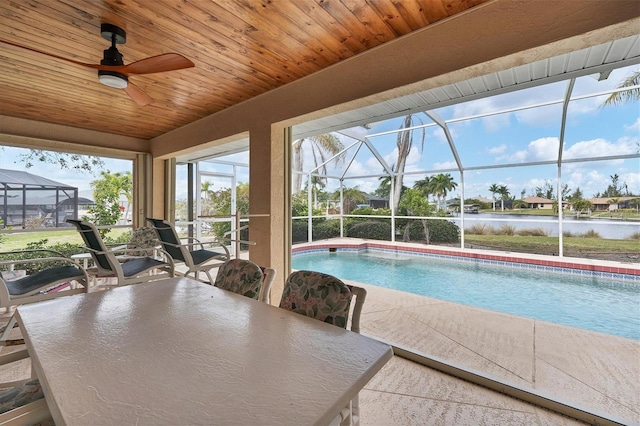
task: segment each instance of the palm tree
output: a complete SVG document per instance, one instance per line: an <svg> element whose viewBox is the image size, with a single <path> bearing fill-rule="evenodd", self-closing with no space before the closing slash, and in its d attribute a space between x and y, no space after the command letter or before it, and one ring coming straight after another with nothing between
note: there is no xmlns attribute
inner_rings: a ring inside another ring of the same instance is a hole
<svg viewBox="0 0 640 426"><path fill-rule="evenodd" d="M437 206L439 210L441 209L440 204L441 199L446 202L446 196L448 192L456 188L457 184L449 173L445 174L441 173L430 178L431 193L435 194L437 201Z"/></svg>
<svg viewBox="0 0 640 426"><path fill-rule="evenodd" d="M318 195L326 186L326 179L318 176L311 176L311 182L312 188L311 186L313 197L313 203L314 208L318 208Z"/></svg>
<svg viewBox="0 0 640 426"><path fill-rule="evenodd" d="M431 177L427 176L423 177L425 178L419 180L415 182L413 188L418 190L424 195L428 203L429 195L431 194L432 186L432 182Z"/></svg>
<svg viewBox="0 0 640 426"><path fill-rule="evenodd" d="M496 200L495 195L500 192L500 187L498 184L494 183L489 187L489 191L492 193L493 207L494 212L495 210L495 202Z"/></svg>
<svg viewBox="0 0 640 426"><path fill-rule="evenodd" d="M396 144L398 150L397 175L393 195L393 203L394 211L397 211L402 193L403 183L403 177L407 158L413 145L413 130L405 130L398 133ZM399 130L410 128L414 126L414 116L410 114L404 118ZM422 151L426 134L424 128L421 129L420 151ZM422 121L417 118L416 119L422 124Z"/></svg>
<svg viewBox="0 0 640 426"><path fill-rule="evenodd" d="M343 197L342 213L347 214L355 208L358 203L363 203L367 201L365 196L362 191L360 191L358 186L350 188L344 187L342 191ZM336 190L333 197L335 201L340 199L340 190Z"/></svg>
<svg viewBox="0 0 640 426"><path fill-rule="evenodd" d="M379 177L379 186L374 192L376 196L383 197L389 197L391 189L391 176L389 175ZM395 164L391 165L391 171L394 172ZM383 169L383 173L385 172Z"/></svg>
<svg viewBox="0 0 640 426"><path fill-rule="evenodd" d="M214 214L214 207L212 202L214 191L214 185L209 181L205 181L201 183L201 214Z"/></svg>
<svg viewBox="0 0 640 426"><path fill-rule="evenodd" d="M636 88L613 93L604 101L603 106L618 105L629 102L640 100L640 88L636 87ZM618 84L617 88L631 87L640 85L640 69L632 72L628 77Z"/></svg>
<svg viewBox="0 0 640 426"><path fill-rule="evenodd" d="M339 138L332 134L321 134L295 141L293 145L293 163L294 171L298 172L302 172L303 168L303 158L302 151L306 141L310 145L316 169L320 164L319 172L326 175L327 171L325 163L327 159L337 154L345 148ZM299 173L293 173L292 191L295 193L300 192L302 185L302 175ZM337 164L342 161L343 156L339 156L335 159Z"/></svg>
<svg viewBox="0 0 640 426"><path fill-rule="evenodd" d="M510 195L510 193L507 186L505 185L500 185L497 192L500 194L501 198L501 211L504 211L504 200L508 199Z"/></svg>

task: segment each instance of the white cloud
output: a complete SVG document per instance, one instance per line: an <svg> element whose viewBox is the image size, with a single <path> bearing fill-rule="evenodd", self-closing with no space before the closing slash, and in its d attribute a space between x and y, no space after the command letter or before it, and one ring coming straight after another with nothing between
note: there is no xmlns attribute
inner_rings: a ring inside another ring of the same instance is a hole
<svg viewBox="0 0 640 426"><path fill-rule="evenodd" d="M535 140L529 143L526 149L517 151L512 154L506 154L497 158L498 161L504 161L512 163L517 163L541 161L552 160L557 158L559 141L557 137L548 137Z"/></svg>
<svg viewBox="0 0 640 426"><path fill-rule="evenodd" d="M488 150L489 154L496 155L503 154L507 149L508 148L506 144L501 144L501 145L489 148Z"/></svg>
<svg viewBox="0 0 640 426"><path fill-rule="evenodd" d="M564 159L587 158L599 157L609 155L622 155L635 153L637 149L636 141L625 137L613 143L601 138L585 141L578 142L566 148L563 155Z"/></svg>
<svg viewBox="0 0 640 426"><path fill-rule="evenodd" d="M560 127L561 113L562 110L560 105L550 105L547 106L523 110L515 112L514 115L519 122L532 126L539 127L546 127L554 125Z"/></svg>
<svg viewBox="0 0 640 426"><path fill-rule="evenodd" d="M625 125L624 127L626 131L635 132L637 133L640 132L640 116L633 124L629 125Z"/></svg>
<svg viewBox="0 0 640 426"><path fill-rule="evenodd" d="M451 169L457 169L457 165L455 161L448 161L444 162L435 162L433 166L434 170Z"/></svg>

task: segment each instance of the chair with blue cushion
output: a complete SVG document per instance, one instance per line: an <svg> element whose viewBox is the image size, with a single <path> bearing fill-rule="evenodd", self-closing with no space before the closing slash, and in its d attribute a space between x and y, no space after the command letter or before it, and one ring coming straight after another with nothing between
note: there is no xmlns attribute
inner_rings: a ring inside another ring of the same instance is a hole
<svg viewBox="0 0 640 426"><path fill-rule="evenodd" d="M366 294L366 290L360 287L346 284L334 276L318 272L301 270L293 272L287 278L279 307L337 326L347 329L352 298L357 297L351 314L350 330L359 333L360 329L360 318ZM359 425L359 401L357 395L331 424L340 425Z"/></svg>
<svg viewBox="0 0 640 426"><path fill-rule="evenodd" d="M170 222L160 219L148 218L146 219L156 231L160 243L166 252L177 262L182 262L187 268L185 276L193 273L197 280L199 272L204 272L207 276L210 283L215 283L210 273L211 269L218 267L224 262L230 259L230 254L228 248L224 245L216 241L204 243L192 237L186 237L187 242L182 242L174 227ZM221 250L205 249L205 244L209 244Z"/></svg>
<svg viewBox="0 0 640 426"><path fill-rule="evenodd" d="M215 281L214 286L248 297L268 303L270 287L276 272L271 268L262 268L256 264L248 260L240 259L230 259L219 267Z"/></svg>
<svg viewBox="0 0 640 426"><path fill-rule="evenodd" d="M0 252L0 308L9 309L14 306L37 302L59 297L88 292L88 279L86 271L75 261L56 251L45 249L35 249L33 250L20 250L4 252ZM7 339L11 330L15 325L15 318L11 317L10 321L4 328L0 328L0 341L2 345L9 345L13 343ZM21 268L33 268L37 271L21 277L16 273ZM20 344L22 339L19 339L12 344Z"/></svg>
<svg viewBox="0 0 640 426"><path fill-rule="evenodd" d="M128 285L157 280L174 276L174 264L171 256L163 250L155 247L138 247L131 249L125 247L109 250L103 241L96 227L89 222L68 218L67 222L75 226L85 242L85 249L90 253L95 264L96 277L115 277L119 286ZM160 255L164 255L162 259L145 255L139 256L140 252L157 251Z"/></svg>

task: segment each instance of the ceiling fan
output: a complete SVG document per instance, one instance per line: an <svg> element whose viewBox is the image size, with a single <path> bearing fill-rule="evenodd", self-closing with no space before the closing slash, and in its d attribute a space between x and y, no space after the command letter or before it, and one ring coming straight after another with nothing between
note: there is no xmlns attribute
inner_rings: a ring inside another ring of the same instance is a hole
<svg viewBox="0 0 640 426"><path fill-rule="evenodd" d="M153 99L143 91L128 80L130 75L149 74L177 70L194 67L194 63L180 54L174 53L167 53L150 57L125 65L123 61L123 56L118 50L115 44L126 44L126 32L118 26L104 22L101 26L101 36L111 42L111 47L105 50L100 64L90 64L63 57L0 39L0 43L3 43L38 53L86 67L98 70L98 75L100 82L110 87L123 89L136 104L143 106L152 103Z"/></svg>

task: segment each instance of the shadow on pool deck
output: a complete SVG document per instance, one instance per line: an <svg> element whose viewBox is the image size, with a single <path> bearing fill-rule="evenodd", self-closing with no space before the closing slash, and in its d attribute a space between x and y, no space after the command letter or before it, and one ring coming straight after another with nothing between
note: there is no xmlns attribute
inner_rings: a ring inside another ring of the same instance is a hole
<svg viewBox="0 0 640 426"><path fill-rule="evenodd" d="M532 389L551 398L586 408L591 412L622 420L623 424L640 422L640 341L555 324L496 312L360 283L368 292L361 320L361 332L422 354L476 370L505 382ZM574 420L395 356L361 392L362 425L383 425L580 424ZM595 262L589 258L585 263Z"/></svg>
<svg viewBox="0 0 640 426"><path fill-rule="evenodd" d="M478 370L507 382L533 389L564 401L570 401L597 413L604 413L636 423L640 422L640 342L632 340L466 306L364 284L368 293L361 321L361 333L412 349L420 353ZM461 424L576 424L571 420L537 407L417 364L395 357L365 388L361 395L363 425L398 425L423 424L438 425Z"/></svg>

